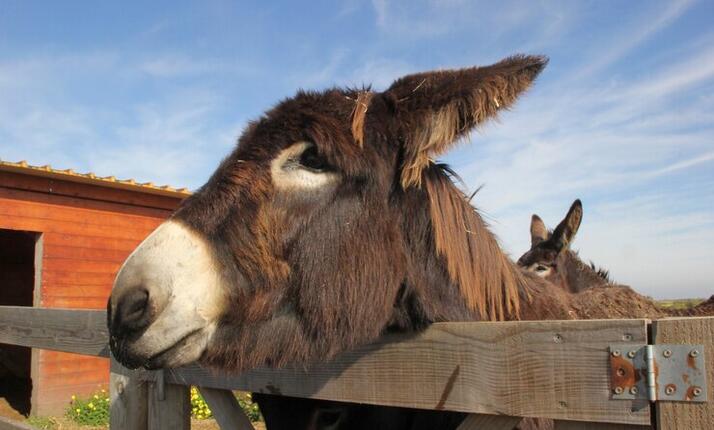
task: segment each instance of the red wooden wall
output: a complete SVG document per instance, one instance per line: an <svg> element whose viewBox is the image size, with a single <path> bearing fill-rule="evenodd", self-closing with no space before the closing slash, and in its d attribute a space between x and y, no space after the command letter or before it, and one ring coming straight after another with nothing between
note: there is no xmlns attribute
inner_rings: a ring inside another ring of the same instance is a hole
<svg viewBox="0 0 714 430"><path fill-rule="evenodd" d="M0 229L24 230L41 233L41 290L35 292L35 306L51 307L105 309L113 280L123 261L140 242L178 206L182 196L159 195L95 185L0 171ZM72 394L89 394L106 385L108 378L108 360L69 354L37 350L33 358L33 413L41 415L61 413L66 408Z"/></svg>

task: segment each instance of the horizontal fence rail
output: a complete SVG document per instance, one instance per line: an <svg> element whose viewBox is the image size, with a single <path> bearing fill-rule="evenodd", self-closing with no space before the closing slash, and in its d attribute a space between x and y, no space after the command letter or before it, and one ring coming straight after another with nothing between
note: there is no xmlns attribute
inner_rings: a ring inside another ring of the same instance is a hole
<svg viewBox="0 0 714 430"><path fill-rule="evenodd" d="M709 428L714 421L712 403L666 405L656 410L647 400L613 400L610 385L609 345L614 344L647 344L662 338L661 343L697 343L706 345L709 385L713 386L713 361L714 317L659 320L652 323L655 339L647 339L650 321L642 319L620 320L438 323L418 334L388 336L375 343L340 355L331 361L307 368L259 369L239 375L229 375L197 366L161 371L129 370L112 361L112 380L121 390L112 393L112 400L136 409L127 393L136 390L135 381L143 381L165 392L149 393L149 397L184 396L184 391L174 393L169 390L186 390L188 385L199 386L219 409L229 409L230 401L218 390L239 390L272 394L389 406L465 412L473 414L471 421L518 417L535 417L556 419L556 429L579 428L577 422L608 423L587 428L628 429L649 428L654 414L661 423L691 415L687 429ZM0 342L108 358L105 311L0 307ZM218 411L215 416L229 428L247 428L245 418ZM149 422L153 411L163 421L175 419L180 429L185 416L167 417L148 400ZM118 414L115 420L123 420L125 428L140 428L128 418ZM492 428L467 424L466 428ZM510 421L503 421L505 429ZM699 422L707 424L697 428Z"/></svg>

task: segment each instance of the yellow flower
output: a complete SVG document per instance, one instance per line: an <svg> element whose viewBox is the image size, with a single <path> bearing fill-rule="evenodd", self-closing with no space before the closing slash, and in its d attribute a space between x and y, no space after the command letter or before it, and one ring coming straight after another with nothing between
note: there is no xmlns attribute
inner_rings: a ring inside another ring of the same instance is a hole
<svg viewBox="0 0 714 430"><path fill-rule="evenodd" d="M94 404L91 402L86 405L91 409L95 408L94 407Z"/></svg>
<svg viewBox="0 0 714 430"><path fill-rule="evenodd" d="M82 411L80 409L76 409L76 413L78 414Z"/></svg>
<svg viewBox="0 0 714 430"><path fill-rule="evenodd" d="M76 399L76 395L72 395L71 398L72 401L75 401Z"/></svg>

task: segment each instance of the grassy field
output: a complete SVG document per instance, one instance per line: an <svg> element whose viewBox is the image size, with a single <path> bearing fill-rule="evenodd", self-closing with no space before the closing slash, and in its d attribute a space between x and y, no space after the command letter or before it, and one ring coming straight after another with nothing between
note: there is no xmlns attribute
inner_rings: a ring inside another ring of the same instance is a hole
<svg viewBox="0 0 714 430"><path fill-rule="evenodd" d="M696 298L694 299L677 299L661 300L657 301L658 305L663 308L670 309L687 309L695 306L704 301L705 300Z"/></svg>

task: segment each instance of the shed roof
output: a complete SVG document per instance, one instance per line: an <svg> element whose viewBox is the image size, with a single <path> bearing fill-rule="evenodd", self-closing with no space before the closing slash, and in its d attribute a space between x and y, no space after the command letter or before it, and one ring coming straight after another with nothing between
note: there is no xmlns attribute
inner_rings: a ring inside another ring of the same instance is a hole
<svg viewBox="0 0 714 430"><path fill-rule="evenodd" d="M168 185L156 185L151 182L141 183L133 179L118 179L113 176L98 176L91 172L85 173L80 173L76 172L72 169L55 169L48 165L40 166L30 165L27 161L13 162L0 160L0 171L3 171L68 181L133 191L178 198L183 199L192 193L186 188L175 188Z"/></svg>

